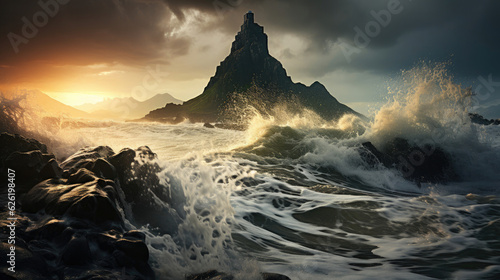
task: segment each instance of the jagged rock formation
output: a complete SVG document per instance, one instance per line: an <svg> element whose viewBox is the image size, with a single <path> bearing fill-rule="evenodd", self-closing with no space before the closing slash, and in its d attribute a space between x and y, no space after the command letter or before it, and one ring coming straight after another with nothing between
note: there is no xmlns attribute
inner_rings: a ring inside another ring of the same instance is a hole
<svg viewBox="0 0 500 280"><path fill-rule="evenodd" d="M469 116L472 122L475 123L483 125L500 125L500 119L487 119L480 115L476 113L469 113Z"/></svg>
<svg viewBox="0 0 500 280"><path fill-rule="evenodd" d="M15 187L11 187L6 183L0 186L0 245L0 260L4 265L0 270L0 279L105 279L116 280L129 279L148 280L159 279L152 268L149 248L146 244L146 232L169 235L183 246L189 247L188 240L177 234L180 223L186 219L186 199L181 185L172 180L168 182L161 181L158 175L161 170L151 149L144 145L134 150L126 148L117 153L107 146L89 147L83 148L62 162L58 162L47 150L47 146L35 140L0 132L0 172L5 175L5 182L14 182ZM235 279L231 274L215 271L189 276L185 279ZM287 276L271 273L261 273L263 280L288 280ZM15 222L15 244L10 242L13 228ZM16 174L15 179L7 181L7 172ZM14 246L15 262L11 258L12 246ZM130 229L129 223L142 230ZM15 272L7 270L15 265ZM13 188L15 193L7 189ZM14 194L15 200L10 199Z"/></svg>
<svg viewBox="0 0 500 280"><path fill-rule="evenodd" d="M384 147L380 150L370 142L362 143L362 147L359 151L362 158L369 164L374 167L380 164L388 168L394 168L401 172L401 175L407 179L415 182L419 185L422 183L443 183L458 179L458 175L453 168L452 156L439 146L429 145L420 146L412 144L407 140L402 138L394 138L386 143Z"/></svg>
<svg viewBox="0 0 500 280"><path fill-rule="evenodd" d="M220 121L224 114L233 103L243 100L253 99L265 104L261 109L268 109L278 102L288 101L298 107L304 106L311 109L326 119L335 119L346 113L360 115L345 105L338 102L326 89L321 83L315 81L310 87L300 83L293 83L280 62L269 54L268 45L268 38L264 31L263 27L254 22L254 15L251 11L244 16L244 22L233 43L230 54L217 68L215 75L210 80L202 94L186 102L181 106L170 104L164 107L153 111L146 115L145 120L161 120L177 122L186 118L196 122L207 122Z"/></svg>
<svg viewBox="0 0 500 280"><path fill-rule="evenodd" d="M123 204L133 200L139 204L149 190L149 180L143 179L146 173L153 174L148 177L152 180L157 176L149 170L157 168L151 159L154 155L146 146L135 150L125 149L116 155L109 147L85 148L59 164L52 154L48 154L46 146L35 140L5 133L0 133L0 165L0 172L7 174L7 168L15 170L15 180L16 210L11 214L7 209L6 195L0 198L0 239L0 261L5 264L12 245L15 245L15 275L4 266L0 271L0 279L87 279L155 279L155 275L149 263L149 250L145 242L145 234L140 231L127 229L124 223L124 217L119 210ZM7 243L11 221L6 218L15 218L16 244ZM140 214L135 212L128 219L141 224ZM7 193L7 183L0 189L1 193ZM128 180L124 178L138 176L138 180Z"/></svg>

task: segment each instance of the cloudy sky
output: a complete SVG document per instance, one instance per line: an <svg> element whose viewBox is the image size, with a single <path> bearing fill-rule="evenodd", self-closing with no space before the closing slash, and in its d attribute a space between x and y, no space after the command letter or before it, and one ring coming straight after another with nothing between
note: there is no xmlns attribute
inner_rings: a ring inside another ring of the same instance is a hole
<svg viewBox="0 0 500 280"><path fill-rule="evenodd" d="M0 88L36 88L63 102L73 105L109 97L133 97L144 100L158 93L167 92L182 100L187 100L200 94L215 71L215 67L229 54L231 44L242 23L243 16L249 9L255 13L256 22L263 26L269 37L269 52L280 61L294 81L310 84L318 79L340 101L364 113L384 100L388 82L404 69L410 69L421 61L450 62L450 70L458 82L475 87L485 82L490 83L482 87L491 93L483 105L500 103L500 16L500 1L364 0L109 0L3 0L0 5Z"/></svg>

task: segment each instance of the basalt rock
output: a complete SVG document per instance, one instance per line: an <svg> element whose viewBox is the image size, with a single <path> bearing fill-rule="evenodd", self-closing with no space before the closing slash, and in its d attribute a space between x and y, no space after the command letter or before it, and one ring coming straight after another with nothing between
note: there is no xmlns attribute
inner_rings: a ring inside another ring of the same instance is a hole
<svg viewBox="0 0 500 280"><path fill-rule="evenodd" d="M37 150L41 151L43 153L47 153L47 147L43 144L34 139L29 139L17 134L15 135L7 133L0 133L0 163L9 155L13 152L17 151L18 152L25 152Z"/></svg>
<svg viewBox="0 0 500 280"><path fill-rule="evenodd" d="M61 258L65 265L84 265L88 264L92 262L92 256L89 245L86 238L83 235L78 237L73 237L64 248Z"/></svg>
<svg viewBox="0 0 500 280"><path fill-rule="evenodd" d="M179 119L187 118L193 122L199 122L234 121L234 118L245 118L239 107L247 105L262 105L254 107L262 113L269 113L271 108L284 102L290 105L295 105L299 108L307 108L317 113L326 120L337 119L345 114L354 114L364 119L366 118L345 105L338 102L321 83L315 82L309 86L299 83L294 83L280 62L269 54L268 45L268 39L263 27L254 22L254 14L250 12L244 16L244 22L232 45L230 54L217 66L215 75L211 77L202 94L180 105L168 104L164 107L150 112L142 120L153 121L166 121L175 122ZM235 111L233 105L237 105Z"/></svg>
<svg viewBox="0 0 500 280"><path fill-rule="evenodd" d="M395 168L399 170L404 177L417 183L436 182L445 182L457 179L458 176L453 168L452 159L451 155L441 148L434 144L418 145L412 145L405 139L399 138L395 138L387 142L383 148L379 150L370 142L366 142L362 144L363 149L359 152L368 164L375 165L379 163L388 168Z"/></svg>
<svg viewBox="0 0 500 280"><path fill-rule="evenodd" d="M476 113L469 113L469 116L472 122L477 124L486 125L500 125L500 119L487 119L480 115Z"/></svg>
<svg viewBox="0 0 500 280"><path fill-rule="evenodd" d="M71 217L83 219L97 224L110 223L122 224L121 215L117 208L116 202L111 199L107 192L103 190L105 186L94 177L93 180L82 183L78 181L67 184L70 180L65 183L54 179L41 182L31 189L22 200L22 210L33 213L43 210L47 213L58 216L67 215ZM82 172L86 176L90 176L88 173ZM116 193L112 196L116 197Z"/></svg>
<svg viewBox="0 0 500 280"><path fill-rule="evenodd" d="M4 175L9 168L16 174L16 192L21 195L30 190L35 184L48 176L55 175L59 175L57 165L55 158L52 154L48 154L46 146L35 140L25 138L19 135L14 135L6 133L0 133L0 170ZM51 167L54 169L52 173Z"/></svg>
<svg viewBox="0 0 500 280"><path fill-rule="evenodd" d="M187 280L232 280L236 279L234 276L223 272L220 272L216 270L211 270L206 272L197 274L190 275L185 278ZM261 273L261 279L266 280L290 280L290 278L284 275L275 273Z"/></svg>
<svg viewBox="0 0 500 280"><path fill-rule="evenodd" d="M161 170L154 160L156 156L148 147L141 147L136 150L125 149L116 155L110 147L83 148L59 165L53 156L48 154L45 146L36 141L13 135L1 134L0 141L8 144L0 146L3 163L16 170L16 184L29 186L23 194L16 186L18 196L16 228L16 261L18 268L15 275L17 279L46 279L50 277L61 279L120 279L128 278L139 279L154 279L155 275L149 264L149 250L146 244L146 235L138 230L129 231L125 230L123 215L119 210L128 200L139 208L144 201L154 201L152 197L141 199L135 196L138 193L145 195L152 192L147 183L159 184L154 191L163 190L156 173ZM1 223L0 239L7 241L8 223ZM1 245L1 255L5 257L9 248ZM7 270L1 270L0 279L8 277ZM137 227L150 223L144 219ZM135 192L129 191L135 187L144 188ZM2 221L8 212L2 212ZM157 193L160 198L165 193ZM134 220L132 215L128 220Z"/></svg>
<svg viewBox="0 0 500 280"><path fill-rule="evenodd" d="M61 178L63 173L63 172L55 158L52 158L42 167L38 175L40 180L44 180L52 178Z"/></svg>
<svg viewBox="0 0 500 280"><path fill-rule="evenodd" d="M90 160L95 160L99 158L106 158L115 155L113 151L110 147L106 146L99 146L97 147L93 147L83 148L71 156L66 159L62 164L61 162L61 167L66 170L67 169L71 169L76 170L80 168L80 166L86 164Z"/></svg>
<svg viewBox="0 0 500 280"><path fill-rule="evenodd" d="M215 128L215 126L207 122L206 123L205 122L203 126L206 128Z"/></svg>

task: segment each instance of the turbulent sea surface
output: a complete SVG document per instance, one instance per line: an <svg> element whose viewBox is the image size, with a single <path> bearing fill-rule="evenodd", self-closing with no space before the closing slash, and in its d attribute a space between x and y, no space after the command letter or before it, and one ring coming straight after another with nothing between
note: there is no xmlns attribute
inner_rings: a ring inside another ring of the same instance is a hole
<svg viewBox="0 0 500 280"><path fill-rule="evenodd" d="M157 160L161 167L160 178L182 205L184 220L171 224L170 235L164 230L145 225L152 266L160 279L180 279L186 274L214 269L234 273L238 279L257 279L259 271L283 273L293 279L497 279L500 275L500 127L471 124L463 107L470 96L441 72L418 69L404 75L400 85L390 90L393 97L375 115L370 124L347 115L338 122L326 122L306 110L297 115L288 115L285 110L276 109L273 118L255 114L246 131L238 131L206 128L199 124L184 123L176 125L153 123L97 123L90 127L63 130L66 135L72 135L70 141L92 145L108 145L116 152L125 147L149 146L158 156ZM368 141L379 147L394 137L403 137L416 144L429 143L441 147L452 156L453 166L459 177L454 182L417 184L408 180L396 169L389 169L380 164L369 164L361 155L361 143ZM162 201L150 201L166 208L173 207ZM61 150L59 156L64 156L67 151Z"/></svg>

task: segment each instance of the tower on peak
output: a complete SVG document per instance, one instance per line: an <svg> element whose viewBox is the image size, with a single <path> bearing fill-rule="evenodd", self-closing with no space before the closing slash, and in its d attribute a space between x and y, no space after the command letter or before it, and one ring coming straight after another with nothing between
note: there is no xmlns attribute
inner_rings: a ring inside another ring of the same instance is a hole
<svg viewBox="0 0 500 280"><path fill-rule="evenodd" d="M235 36L235 40L232 45L231 52L236 51L246 46L250 47L255 48L253 54L260 53L268 55L268 41L267 36L264 32L264 28L258 24L254 22L254 14L252 11L248 11L244 16L244 22L241 27L241 31Z"/></svg>
<svg viewBox="0 0 500 280"><path fill-rule="evenodd" d="M245 14L244 18L244 22L247 23L247 22L250 23L254 23L254 13L251 11L247 11L249 12Z"/></svg>

